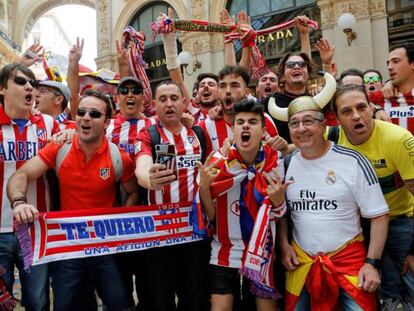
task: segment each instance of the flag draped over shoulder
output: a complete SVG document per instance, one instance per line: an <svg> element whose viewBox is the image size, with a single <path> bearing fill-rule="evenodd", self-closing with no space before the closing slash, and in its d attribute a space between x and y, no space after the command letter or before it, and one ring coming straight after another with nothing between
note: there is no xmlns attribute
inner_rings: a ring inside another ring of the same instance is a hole
<svg viewBox="0 0 414 311"><path fill-rule="evenodd" d="M251 291L260 297L271 298L275 298L279 297L274 285L273 275L274 245L276 230L276 218L282 217L286 210L286 205L274 208L267 194L267 188L268 184L263 174L265 172L274 177L271 169L276 167L277 159L277 153L266 145L262 145L254 165L247 167L244 163L235 145L230 148L228 157L220 161L216 167L219 171L211 187L212 198L216 198L234 189L236 185L241 185L240 202L240 226L243 240L247 246L244 253L243 264L241 273L251 280ZM213 157L211 161L216 161L218 157Z"/></svg>
<svg viewBox="0 0 414 311"><path fill-rule="evenodd" d="M16 231L23 253L26 268L35 265L60 260L112 254L122 252L135 251L158 247L187 243L202 240L200 236L194 234L191 219L191 203L174 203L166 204L117 208L100 208L71 211L65 211L41 213L39 219L33 222L28 229L26 225L17 225Z"/></svg>

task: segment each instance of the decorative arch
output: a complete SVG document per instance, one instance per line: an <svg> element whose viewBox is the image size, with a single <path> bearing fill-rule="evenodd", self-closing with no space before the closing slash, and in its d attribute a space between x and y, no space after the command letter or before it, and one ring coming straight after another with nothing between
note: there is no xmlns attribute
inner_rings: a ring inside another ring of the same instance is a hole
<svg viewBox="0 0 414 311"><path fill-rule="evenodd" d="M53 8L65 5L72 4L77 4L86 6L95 9L95 0L39 0L35 1L29 1L24 7L19 10L23 14L21 16L17 16L17 20L13 32L13 37L17 44L21 46L23 42L25 37L30 31L35 22L45 13Z"/></svg>
<svg viewBox="0 0 414 311"><path fill-rule="evenodd" d="M149 0L145 0L138 4L134 1L130 1L124 8L120 14L116 24L113 30L113 37L118 39L122 38L122 33L125 27L129 24L131 20L139 10L140 10L144 7L153 2L153 1ZM186 13L187 11L183 1L174 1L174 4L171 4L171 0L170 2L164 1L167 3L173 8L179 17L183 18L188 17ZM114 46L114 43L111 44Z"/></svg>

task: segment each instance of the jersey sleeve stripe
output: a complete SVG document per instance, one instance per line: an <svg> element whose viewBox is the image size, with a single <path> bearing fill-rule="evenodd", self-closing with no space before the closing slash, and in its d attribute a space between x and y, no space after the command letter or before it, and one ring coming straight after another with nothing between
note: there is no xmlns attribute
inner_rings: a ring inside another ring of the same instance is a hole
<svg viewBox="0 0 414 311"><path fill-rule="evenodd" d="M349 156L357 160L358 165L360 166L370 186L379 183L379 182L374 170L369 162L366 158L366 157L361 154L360 153L345 147L339 146L335 144L332 149L333 151L338 153L341 154Z"/></svg>

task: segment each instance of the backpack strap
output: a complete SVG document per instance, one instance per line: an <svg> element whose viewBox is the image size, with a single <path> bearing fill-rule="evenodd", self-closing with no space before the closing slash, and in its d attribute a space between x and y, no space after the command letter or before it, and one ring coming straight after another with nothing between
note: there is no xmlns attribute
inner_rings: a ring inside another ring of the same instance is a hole
<svg viewBox="0 0 414 311"><path fill-rule="evenodd" d="M61 165L63 161L66 157L70 150L72 146L72 143L63 143L63 144L59 149L56 157L55 168L56 175L58 176Z"/></svg>
<svg viewBox="0 0 414 311"><path fill-rule="evenodd" d="M161 141L160 135L158 131L157 126L154 124L147 128L148 133L149 133L152 151L152 157L154 162L156 158L155 145L161 144L160 143L160 139Z"/></svg>
<svg viewBox="0 0 414 311"><path fill-rule="evenodd" d="M123 170L123 164L121 154L117 145L113 144L112 142L108 142L110 151L110 155L111 159L115 172L115 177L117 182L119 181L122 176ZM72 146L72 143L64 143L59 149L56 158L55 169L56 175L58 175L62 163L66 157L70 150Z"/></svg>
<svg viewBox="0 0 414 311"><path fill-rule="evenodd" d="M110 151L110 155L115 172L116 183L117 182L119 182L122 176L123 172L123 163L120 151L117 145L111 142L108 142Z"/></svg>
<svg viewBox="0 0 414 311"><path fill-rule="evenodd" d="M196 135L200 143L201 149L201 162L204 163L206 159L206 139L203 131L201 127L196 125L195 124L192 128L192 129Z"/></svg>
<svg viewBox="0 0 414 311"><path fill-rule="evenodd" d="M331 142L337 143L339 139L340 128L337 126L330 126L328 130L328 140L333 141Z"/></svg>
<svg viewBox="0 0 414 311"><path fill-rule="evenodd" d="M293 153L287 153L289 154L285 154L283 160L285 171L285 175L287 171L290 163L291 162L292 154Z"/></svg>

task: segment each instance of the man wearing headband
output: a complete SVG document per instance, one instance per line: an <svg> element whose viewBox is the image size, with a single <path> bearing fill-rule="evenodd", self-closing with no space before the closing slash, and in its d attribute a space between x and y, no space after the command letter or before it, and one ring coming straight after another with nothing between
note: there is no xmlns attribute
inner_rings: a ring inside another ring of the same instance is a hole
<svg viewBox="0 0 414 311"><path fill-rule="evenodd" d="M359 153L326 141L324 137L326 122L320 107L312 97L305 96L297 98L291 102L287 111L288 124L292 141L299 149L293 153L287 169L285 179L292 182L286 192L287 204L292 222L293 236L292 242L288 240L287 219L282 219L279 225L280 230L279 235L282 253L282 262L288 271L286 282L286 310L333 310L338 302L344 310L376 310L376 299L375 292L380 282L377 263L381 256L386 237L388 218L388 207L381 192L378 180L372 167L366 158ZM371 219L371 240L367 252L364 245L359 215Z"/></svg>

